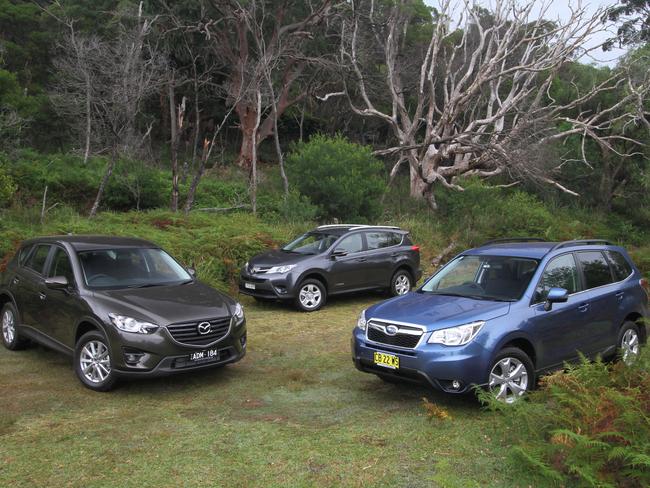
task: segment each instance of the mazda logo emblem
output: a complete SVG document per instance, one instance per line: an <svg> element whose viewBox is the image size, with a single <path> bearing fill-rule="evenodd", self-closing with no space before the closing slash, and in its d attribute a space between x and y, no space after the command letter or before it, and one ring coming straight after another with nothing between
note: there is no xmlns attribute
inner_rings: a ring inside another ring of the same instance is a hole
<svg viewBox="0 0 650 488"><path fill-rule="evenodd" d="M397 326L393 325L390 325L386 327L386 334L390 336L394 336L398 333L399 329Z"/></svg>
<svg viewBox="0 0 650 488"><path fill-rule="evenodd" d="M198 324L197 329L198 333L201 335L205 335L211 332L211 324L208 322L203 322Z"/></svg>

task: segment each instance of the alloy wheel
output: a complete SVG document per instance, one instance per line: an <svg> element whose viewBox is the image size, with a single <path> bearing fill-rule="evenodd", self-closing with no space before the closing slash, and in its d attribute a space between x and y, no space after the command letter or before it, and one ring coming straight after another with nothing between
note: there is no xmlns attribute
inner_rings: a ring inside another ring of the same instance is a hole
<svg viewBox="0 0 650 488"><path fill-rule="evenodd" d="M15 322L14 313L10 310L5 310L2 319L2 331L5 344L11 344L14 342L16 335Z"/></svg>
<svg viewBox="0 0 650 488"><path fill-rule="evenodd" d="M525 366L519 359L512 357L507 357L500 360L494 365L490 374L489 383L490 390L494 395L497 400L510 404L514 402L526 392L528 385L528 373Z"/></svg>
<svg viewBox="0 0 650 488"><path fill-rule="evenodd" d="M397 295L404 295L410 291L411 285L409 277L404 274L401 274L396 278L394 288L395 286L395 291Z"/></svg>
<svg viewBox="0 0 650 488"><path fill-rule="evenodd" d="M83 347L79 356L80 368L83 375L87 380L95 384L102 383L109 375L111 371L109 351L106 345L102 342L98 340L93 340L86 343Z"/></svg>
<svg viewBox="0 0 650 488"><path fill-rule="evenodd" d="M628 329L624 334L621 340L620 348L622 351L622 359L624 363L629 365L634 362L639 353L639 337L637 331L633 329Z"/></svg>
<svg viewBox="0 0 650 488"><path fill-rule="evenodd" d="M312 309L317 308L320 303L322 299L322 293L319 287L312 283L308 283L301 288L299 294L299 299L302 306L307 309Z"/></svg>

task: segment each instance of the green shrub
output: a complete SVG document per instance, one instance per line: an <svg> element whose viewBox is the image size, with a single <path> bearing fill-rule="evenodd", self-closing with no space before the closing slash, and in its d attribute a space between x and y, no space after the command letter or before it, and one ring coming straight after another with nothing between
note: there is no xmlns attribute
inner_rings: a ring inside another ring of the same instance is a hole
<svg viewBox="0 0 650 488"><path fill-rule="evenodd" d="M15 192L16 188L12 178L2 166L0 166L0 207L6 206L11 200Z"/></svg>
<svg viewBox="0 0 650 488"><path fill-rule="evenodd" d="M508 425L508 438L504 441L514 446L511 451L511 459L521 472L529 471L557 486L650 487L650 350L646 346L637 362L630 366L620 363L611 365L599 360L595 362L584 360L579 365L570 367L566 372L561 372L542 378L540 390L530 393L527 399L510 406L487 400L490 406L503 413L504 420ZM522 463L527 469L521 469Z"/></svg>
<svg viewBox="0 0 650 488"><path fill-rule="evenodd" d="M372 221L382 213L379 199L385 186L382 163L373 156L370 148L352 143L341 136L329 137L317 134L306 143L298 143L287 159L287 171L291 184L319 208L318 217L323 220L337 219L343 221Z"/></svg>
<svg viewBox="0 0 650 488"><path fill-rule="evenodd" d="M307 196L301 194L295 189L290 191L286 197L280 193L263 193L258 196L258 214L265 220L269 222L285 222L306 223L313 222L317 217L319 210L310 200Z"/></svg>

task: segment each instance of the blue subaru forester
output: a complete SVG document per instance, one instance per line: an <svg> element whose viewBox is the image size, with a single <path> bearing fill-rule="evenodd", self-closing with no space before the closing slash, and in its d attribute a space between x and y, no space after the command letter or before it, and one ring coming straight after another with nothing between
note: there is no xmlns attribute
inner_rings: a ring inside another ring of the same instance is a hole
<svg viewBox="0 0 650 488"><path fill-rule="evenodd" d="M426 383L445 392L463 393L476 386L487 387L499 400L510 403L533 387L539 374L562 367L564 363L576 360L581 353L587 357L620 355L625 362L633 360L647 337L645 319L648 309L648 285L624 249L601 240L549 242L538 239L507 239L490 242L456 256L415 291L376 304L363 311L353 332L352 345L353 361L359 370L375 374L386 381L407 380Z"/></svg>

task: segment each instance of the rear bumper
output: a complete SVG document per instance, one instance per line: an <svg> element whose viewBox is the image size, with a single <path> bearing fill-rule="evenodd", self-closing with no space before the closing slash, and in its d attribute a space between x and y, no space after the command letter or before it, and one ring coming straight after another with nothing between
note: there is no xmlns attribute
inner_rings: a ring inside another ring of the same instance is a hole
<svg viewBox="0 0 650 488"><path fill-rule="evenodd" d="M352 358L355 367L362 372L372 373L411 382L426 384L438 390L450 393L465 393L472 390L476 386L484 386L487 381L487 373L489 365L489 356L486 351L481 345L474 343L456 348L426 344L426 336L417 348L408 350L369 342L366 338L365 333L356 327L351 340ZM399 369L392 369L374 364L374 355L375 351L399 356ZM458 381L461 385L457 388L453 387L453 381Z"/></svg>

